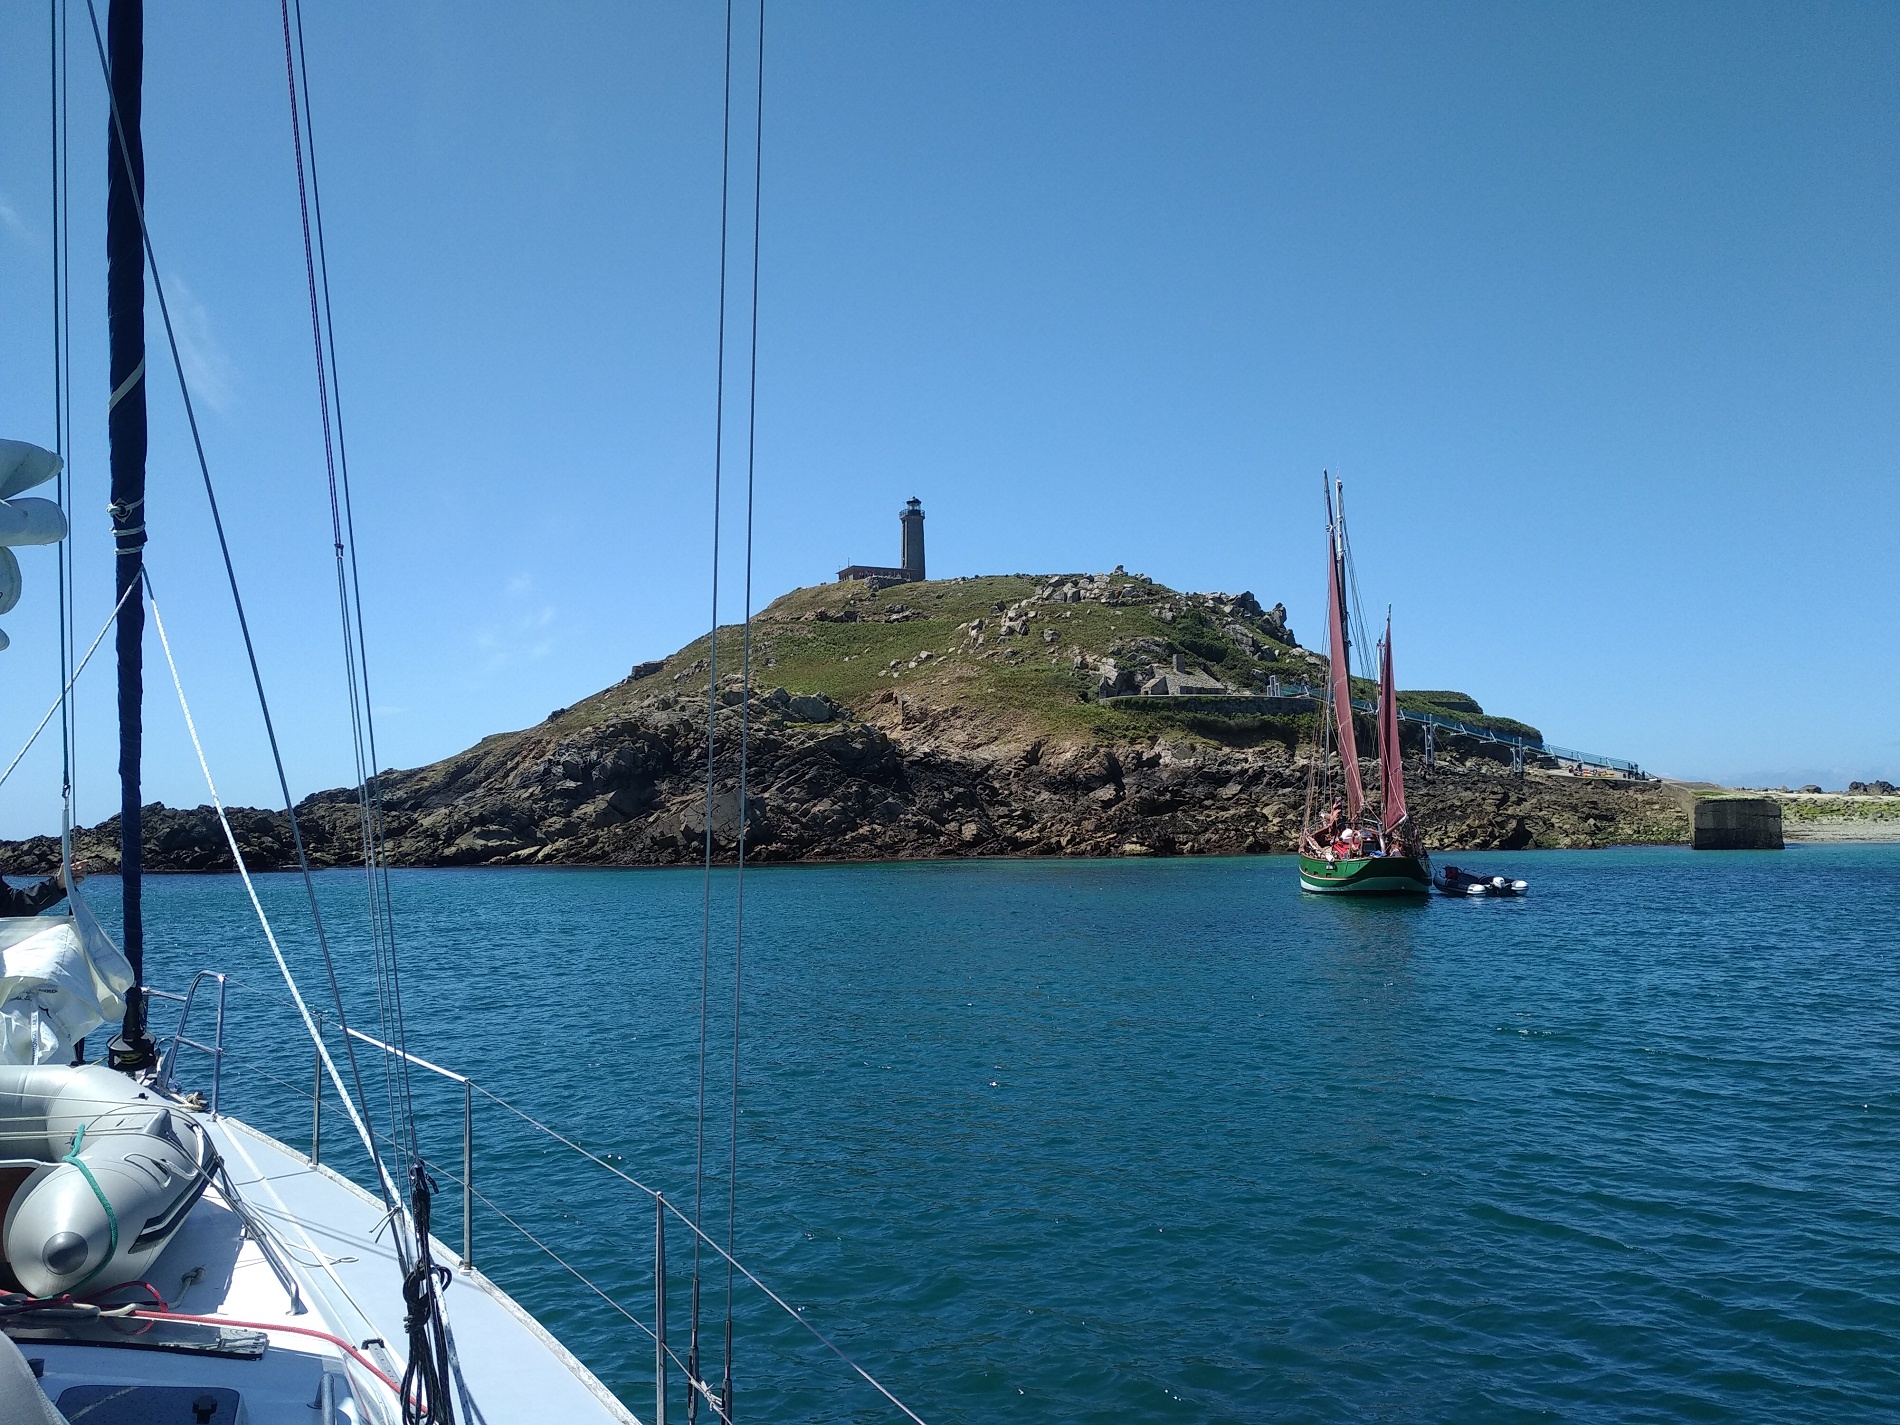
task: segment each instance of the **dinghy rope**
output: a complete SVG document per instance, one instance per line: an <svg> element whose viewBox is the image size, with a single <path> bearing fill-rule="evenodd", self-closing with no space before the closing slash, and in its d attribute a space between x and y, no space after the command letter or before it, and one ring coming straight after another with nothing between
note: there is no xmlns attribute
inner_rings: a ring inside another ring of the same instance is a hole
<svg viewBox="0 0 1900 1425"><path fill-rule="evenodd" d="M61 1161L73 1165L84 1178L104 1212L108 1230L108 1244L105 1253L89 1273L68 1289L67 1294L74 1294L89 1284L112 1260L118 1249L119 1230L116 1212L110 1199L100 1186L91 1169L80 1156L87 1125L82 1123L75 1134L71 1147Z"/></svg>

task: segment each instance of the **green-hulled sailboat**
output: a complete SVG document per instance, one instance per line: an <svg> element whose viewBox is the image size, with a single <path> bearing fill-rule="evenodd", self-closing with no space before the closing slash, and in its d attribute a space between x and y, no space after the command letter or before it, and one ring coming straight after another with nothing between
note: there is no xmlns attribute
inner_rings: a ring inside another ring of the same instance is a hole
<svg viewBox="0 0 1900 1425"><path fill-rule="evenodd" d="M1381 642L1377 726L1381 789L1377 815L1368 806L1358 762L1349 673L1350 633L1347 592L1351 556L1343 510L1343 487L1327 482L1329 676L1326 702L1309 765L1308 791L1299 858L1300 885L1304 891L1326 894L1379 895L1429 895L1432 885L1430 860L1407 814L1400 748L1389 609L1385 637Z"/></svg>

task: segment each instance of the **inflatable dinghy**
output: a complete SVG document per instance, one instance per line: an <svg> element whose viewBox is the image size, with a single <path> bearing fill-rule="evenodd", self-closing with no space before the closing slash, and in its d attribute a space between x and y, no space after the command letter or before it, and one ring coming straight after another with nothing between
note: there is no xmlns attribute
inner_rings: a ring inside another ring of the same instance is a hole
<svg viewBox="0 0 1900 1425"><path fill-rule="evenodd" d="M140 1278L175 1233L219 1166L216 1154L189 1111L103 1065L68 1066L0 1064L0 1165L32 1168L7 1205L1 1234L6 1260L24 1290L38 1297L105 1290Z"/></svg>
<svg viewBox="0 0 1900 1425"><path fill-rule="evenodd" d="M1456 896L1493 897L1514 897L1524 895L1528 889L1528 881L1497 876L1487 878L1474 876L1455 866L1447 866L1436 882L1438 889L1444 894Z"/></svg>

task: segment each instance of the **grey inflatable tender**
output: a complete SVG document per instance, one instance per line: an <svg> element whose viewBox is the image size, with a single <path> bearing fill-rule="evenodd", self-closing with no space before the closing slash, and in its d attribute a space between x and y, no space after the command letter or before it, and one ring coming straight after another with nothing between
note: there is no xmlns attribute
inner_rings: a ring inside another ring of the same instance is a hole
<svg viewBox="0 0 1900 1425"><path fill-rule="evenodd" d="M41 1298L79 1291L97 1292L140 1278L180 1226L219 1166L216 1154L188 1111L106 1066L0 1065L0 1162L38 1164L9 1204L0 1234L8 1264L26 1291Z"/></svg>

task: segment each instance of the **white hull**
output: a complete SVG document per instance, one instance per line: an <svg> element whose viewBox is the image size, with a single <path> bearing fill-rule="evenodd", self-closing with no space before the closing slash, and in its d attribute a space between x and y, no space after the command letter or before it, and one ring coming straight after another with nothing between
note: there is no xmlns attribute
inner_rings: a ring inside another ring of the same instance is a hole
<svg viewBox="0 0 1900 1425"><path fill-rule="evenodd" d="M177 1313L212 1319L239 1333L263 1332L269 1346L256 1358L67 1343L10 1330L27 1356L43 1362L42 1388L55 1403L68 1391L100 1386L178 1386L239 1392L250 1425L331 1425L313 1406L329 1377L333 1397L355 1402L355 1415L339 1410L331 1420L397 1425L398 1399L375 1372L400 1381L405 1343L401 1275L380 1201L338 1174L235 1118L205 1120L240 1198L277 1239L278 1256L306 1310L297 1313L289 1288L215 1187L206 1193L146 1276ZM456 1265L444 1299L461 1380L485 1425L638 1425L637 1417L517 1304L438 1241L435 1260Z"/></svg>

